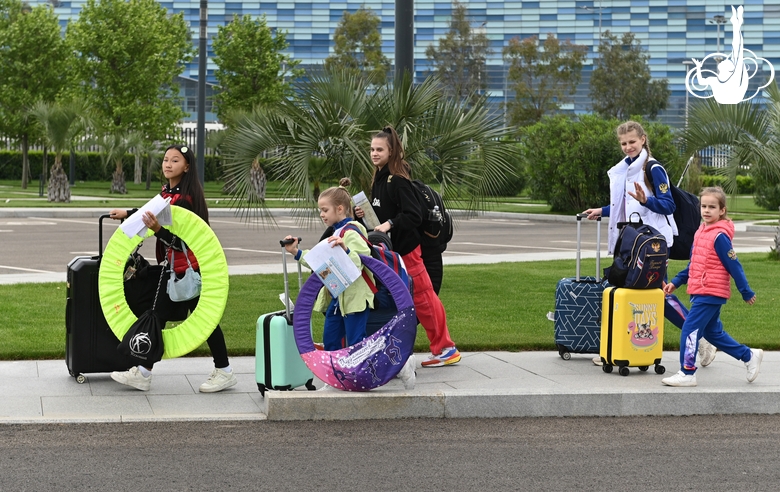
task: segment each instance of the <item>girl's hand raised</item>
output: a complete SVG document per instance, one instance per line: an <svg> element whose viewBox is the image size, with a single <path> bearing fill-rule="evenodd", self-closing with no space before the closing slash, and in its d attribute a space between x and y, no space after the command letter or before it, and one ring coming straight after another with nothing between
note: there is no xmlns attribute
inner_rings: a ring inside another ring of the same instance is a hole
<svg viewBox="0 0 780 492"><path fill-rule="evenodd" d="M634 182L635 192L628 191L628 194L631 196L643 205L645 205L647 201L647 197L643 189L639 183Z"/></svg>

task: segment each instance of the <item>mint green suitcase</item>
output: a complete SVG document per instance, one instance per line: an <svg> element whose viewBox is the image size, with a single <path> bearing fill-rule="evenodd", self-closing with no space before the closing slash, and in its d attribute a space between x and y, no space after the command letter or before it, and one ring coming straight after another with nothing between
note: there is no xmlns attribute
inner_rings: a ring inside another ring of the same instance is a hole
<svg viewBox="0 0 780 492"><path fill-rule="evenodd" d="M301 358L293 335L293 314L287 302L284 310L262 315L258 318L256 325L256 381L259 390L263 396L266 390L290 390L305 385L307 389L314 390L313 375ZM286 251L282 248L285 291L285 299L289 299L289 285L286 261ZM299 289L302 282L302 275L300 263L298 263L298 269ZM283 247L285 241L281 241Z"/></svg>

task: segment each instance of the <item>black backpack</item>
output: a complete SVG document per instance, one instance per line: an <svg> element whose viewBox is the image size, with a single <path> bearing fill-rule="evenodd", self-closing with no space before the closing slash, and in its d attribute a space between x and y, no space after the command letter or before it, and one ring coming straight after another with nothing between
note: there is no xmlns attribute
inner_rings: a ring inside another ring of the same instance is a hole
<svg viewBox="0 0 780 492"><path fill-rule="evenodd" d="M674 236L673 244L669 251L669 258L677 260L690 260L694 236L701 224L701 212L699 199L694 195L675 186L670 179L669 183L670 189L675 205L673 216L678 229L678 235ZM651 189L655 190L654 184L651 172L651 168L656 165L663 167L658 161L649 160L645 167L645 173ZM688 170L687 165L683 175Z"/></svg>
<svg viewBox="0 0 780 492"><path fill-rule="evenodd" d="M413 188L417 190L418 198L421 204L422 222L418 230L421 237L421 249L436 249L440 252L446 250L447 244L451 239L453 235L453 227L451 215L445 208L441 195L423 182L419 180L412 180Z"/></svg>
<svg viewBox="0 0 780 492"><path fill-rule="evenodd" d="M605 269L604 274L609 283L615 286L636 289L646 289L661 288L666 274L668 260L667 255L667 244L665 236L656 229L646 224L639 218L637 222L632 222L630 216L628 222L619 222L617 225L620 231L615 247L613 265ZM639 215L636 211L632 216Z"/></svg>

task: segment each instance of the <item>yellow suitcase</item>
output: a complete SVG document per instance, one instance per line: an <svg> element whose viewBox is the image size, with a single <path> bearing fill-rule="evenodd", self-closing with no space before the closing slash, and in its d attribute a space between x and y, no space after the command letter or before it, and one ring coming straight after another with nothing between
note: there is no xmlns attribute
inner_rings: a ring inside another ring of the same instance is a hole
<svg viewBox="0 0 780 492"><path fill-rule="evenodd" d="M614 366L618 366L618 372L623 376L628 376L630 367L637 367L642 371L647 371L650 365L655 365L655 372L662 375L665 371L664 366L660 365L663 351L664 305L664 292L660 289L633 289L609 287L604 290L603 297L600 342L600 356L602 360L604 372L611 373Z"/></svg>

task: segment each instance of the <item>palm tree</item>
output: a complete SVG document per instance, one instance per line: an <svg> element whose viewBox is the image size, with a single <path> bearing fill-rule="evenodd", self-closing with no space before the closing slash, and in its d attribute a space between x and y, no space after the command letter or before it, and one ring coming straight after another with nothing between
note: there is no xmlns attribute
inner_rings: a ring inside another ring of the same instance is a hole
<svg viewBox="0 0 780 492"><path fill-rule="evenodd" d="M713 99L708 99L694 106L690 114L688 126L683 135L686 153L690 156L709 146L722 146L728 150L728 166L722 171L727 177L726 190L730 192L736 191L736 177L738 169L742 166L749 166L751 174L764 177L776 182L780 177L780 89L776 83L766 89L768 97L765 101L766 110L751 102L744 102L737 104L719 104Z"/></svg>
<svg viewBox="0 0 780 492"><path fill-rule="evenodd" d="M225 137L225 176L236 183L234 197L245 197L249 182L249 169L254 158L264 153L268 155L275 174L280 178L285 197L291 198L296 216L307 219L314 218L316 192L312 185L323 177L311 174L317 170L327 173L328 179L348 176L364 191L369 190L373 171L368 149L372 135L387 125L393 125L401 136L415 178L439 181L438 191L445 197L448 207L457 206L475 212L485 209L489 192L498 187L514 172L513 162L518 158L516 145L502 144L501 139L512 134L514 129L505 127L501 115L490 116L485 97L469 105L443 96L434 77L415 87L408 78L399 84L381 86L370 91L366 82L353 75L327 73L309 79L299 87L297 100L285 100L272 107L259 108ZM248 202L247 207L264 205Z"/></svg>
<svg viewBox="0 0 780 492"><path fill-rule="evenodd" d="M69 180L62 166L62 156L64 151L72 148L75 139L91 125L90 107L82 100L73 100L65 103L40 101L34 105L30 112L31 116L36 120L42 131L42 137L45 145L51 148L55 155L55 162L51 169L48 187L48 202L70 202Z"/></svg>
<svg viewBox="0 0 780 492"><path fill-rule="evenodd" d="M109 164L114 164L110 193L126 194L127 191L123 169L123 161L126 155L130 153L132 149L143 144L144 140L143 135L137 132L129 132L119 129L113 128L109 131L98 131L94 144L100 148L101 152L101 161L106 168Z"/></svg>

